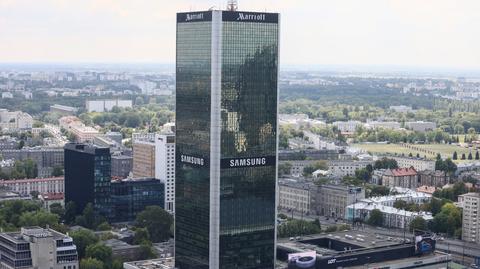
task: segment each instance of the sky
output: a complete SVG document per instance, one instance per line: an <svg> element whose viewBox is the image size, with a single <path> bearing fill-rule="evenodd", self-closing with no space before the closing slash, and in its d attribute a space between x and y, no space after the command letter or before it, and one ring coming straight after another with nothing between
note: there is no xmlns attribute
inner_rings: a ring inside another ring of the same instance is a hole
<svg viewBox="0 0 480 269"><path fill-rule="evenodd" d="M281 12L281 64L286 65L379 65L469 69L480 70L480 1L475 0L239 0L239 10ZM224 9L227 1L208 0L0 0L0 62L21 62L140 63L144 62L169 64L175 62L175 12L206 10L212 7Z"/></svg>

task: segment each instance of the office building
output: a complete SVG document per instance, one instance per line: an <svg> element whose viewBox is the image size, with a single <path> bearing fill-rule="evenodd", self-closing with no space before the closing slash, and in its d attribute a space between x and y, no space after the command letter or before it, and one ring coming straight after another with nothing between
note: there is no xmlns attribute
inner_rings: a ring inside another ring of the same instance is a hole
<svg viewBox="0 0 480 269"><path fill-rule="evenodd" d="M161 180L165 185L165 196L164 207L169 213L174 213L175 205L174 203L175 199L175 134L157 134L155 141L155 178Z"/></svg>
<svg viewBox="0 0 480 269"><path fill-rule="evenodd" d="M138 179L128 179L113 181L111 183L111 192L112 218L113 222L119 222L134 221L138 213L142 212L147 206L157 206L164 207L164 193L165 186L160 180L152 178L142 178Z"/></svg>
<svg viewBox="0 0 480 269"><path fill-rule="evenodd" d="M133 167L133 159L131 156L121 155L112 155L111 158L111 176L114 178L127 178L132 171Z"/></svg>
<svg viewBox="0 0 480 269"><path fill-rule="evenodd" d="M111 181L111 158L109 148L100 148L92 145L82 144L70 143L65 145L64 149L65 153L65 204L71 201L76 204L77 213L81 213L88 203L92 203L95 211L100 214L108 218L112 217L111 216L110 195L111 189L110 185Z"/></svg>
<svg viewBox="0 0 480 269"><path fill-rule="evenodd" d="M344 185L322 184L317 190L314 196L315 202L312 208L313 213L317 215L325 216L329 217L342 219L345 215L345 210L346 206L353 204L360 200L365 198L365 191L363 188Z"/></svg>
<svg viewBox="0 0 480 269"><path fill-rule="evenodd" d="M40 227L25 227L19 232L0 233L0 268L5 269L68 269L79 269L79 264L77 250L72 238L68 236L51 229L44 229Z"/></svg>
<svg viewBox="0 0 480 269"><path fill-rule="evenodd" d="M155 152L156 154L155 145L155 138L151 139L139 139L133 140L133 177L138 178L155 178Z"/></svg>
<svg viewBox="0 0 480 269"><path fill-rule="evenodd" d="M181 269L202 268L216 269L221 268L274 268L275 250L277 124L279 15L270 13L236 12L232 5L230 11L218 10L177 14L176 105L176 152L175 244L176 266Z"/></svg>
<svg viewBox="0 0 480 269"><path fill-rule="evenodd" d="M462 240L470 242L474 242L480 245L480 193L468 193L459 196L459 204L463 209L462 232Z"/></svg>
<svg viewBox="0 0 480 269"><path fill-rule="evenodd" d="M303 214L309 214L312 209L312 200L314 200L316 192L318 187L313 182L299 179L281 178L283 179L279 179L278 185L279 193L279 202L278 207L282 210L291 211L292 213Z"/></svg>
<svg viewBox="0 0 480 269"><path fill-rule="evenodd" d="M412 167L416 169L414 170L421 171L435 171L435 161L422 158L410 157L402 157L396 156L392 157L387 157L396 161L399 168L408 168Z"/></svg>
<svg viewBox="0 0 480 269"><path fill-rule="evenodd" d="M355 176L355 171L358 170L365 168L370 164L371 166L373 163L373 161L367 161L345 160L338 160L336 161L330 161L328 164L328 168L334 177L342 178L346 176Z"/></svg>

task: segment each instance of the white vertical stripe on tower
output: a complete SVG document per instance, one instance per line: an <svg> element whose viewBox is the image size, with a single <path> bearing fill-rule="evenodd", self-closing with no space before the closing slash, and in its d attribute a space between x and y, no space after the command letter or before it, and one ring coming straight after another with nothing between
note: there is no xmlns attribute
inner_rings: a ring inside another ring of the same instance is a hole
<svg viewBox="0 0 480 269"><path fill-rule="evenodd" d="M220 113L221 105L221 76L222 54L222 11L212 11L212 29L211 62L211 118L210 141L210 208L209 253L209 269L219 269L219 264L220 206L220 151L221 117Z"/></svg>
<svg viewBox="0 0 480 269"><path fill-rule="evenodd" d="M275 186L275 221L274 250L274 265L277 259L276 251L277 243L277 234L278 230L277 220L278 211L279 197L278 174L278 156L279 134L279 121L278 117L279 113L279 84L278 82L280 77L279 73L280 67L280 14L278 14L278 21L277 40L278 38L277 45L277 103L277 107L276 114L277 112L276 127L276 150L275 148L276 154L276 163Z"/></svg>

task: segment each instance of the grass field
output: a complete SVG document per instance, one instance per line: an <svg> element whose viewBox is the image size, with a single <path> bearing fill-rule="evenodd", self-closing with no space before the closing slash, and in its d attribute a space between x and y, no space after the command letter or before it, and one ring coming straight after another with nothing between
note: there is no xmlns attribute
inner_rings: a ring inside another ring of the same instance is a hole
<svg viewBox="0 0 480 269"><path fill-rule="evenodd" d="M399 144L392 144L370 143L366 143L362 144L354 144L353 147L359 148L371 153L382 154L393 154L402 155L402 153L407 156L411 153L414 157L418 154L422 157L426 156L430 159L434 159L439 152L444 158L451 157L456 150L459 160L463 153L467 156L471 151L474 158L475 156L475 149L471 149L463 147L457 145L441 144L420 144L410 145L409 144L410 148L408 148Z"/></svg>

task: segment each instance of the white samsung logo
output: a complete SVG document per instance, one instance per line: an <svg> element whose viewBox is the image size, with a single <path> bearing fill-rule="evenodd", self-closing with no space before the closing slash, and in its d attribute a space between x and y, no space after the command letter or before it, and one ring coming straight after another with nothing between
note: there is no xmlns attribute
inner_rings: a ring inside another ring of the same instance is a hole
<svg viewBox="0 0 480 269"><path fill-rule="evenodd" d="M265 21L266 19L266 15L264 14L249 14L239 13L239 18L238 16L237 21L242 21L246 20L255 21Z"/></svg>
<svg viewBox="0 0 480 269"><path fill-rule="evenodd" d="M238 167L253 166L266 165L266 158L247 158L243 159L236 159L230 160L230 164L229 162L230 167Z"/></svg>
<svg viewBox="0 0 480 269"><path fill-rule="evenodd" d="M197 165L203 166L204 164L204 159L202 158L195 157L191 156L181 155L181 162Z"/></svg>
<svg viewBox="0 0 480 269"><path fill-rule="evenodd" d="M186 19L187 23L188 21L199 20L203 20L204 18L204 14L202 13L198 13L200 14L188 14L186 15Z"/></svg>

